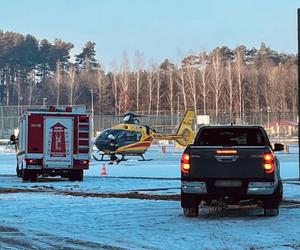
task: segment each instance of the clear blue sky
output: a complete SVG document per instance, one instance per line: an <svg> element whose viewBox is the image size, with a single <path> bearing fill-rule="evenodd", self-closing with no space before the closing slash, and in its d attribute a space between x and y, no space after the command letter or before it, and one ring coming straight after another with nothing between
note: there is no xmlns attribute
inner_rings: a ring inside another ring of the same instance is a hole
<svg viewBox="0 0 300 250"><path fill-rule="evenodd" d="M155 62L161 62L164 58L168 58L175 62L181 57L192 51L197 53L203 50L210 50L217 46L227 45L232 48L243 43L248 47L258 47L262 41L274 49L284 52L296 53L297 48L296 37L296 10L300 5L299 0L174 0L0 0L0 28L4 31L12 31L33 35L39 39L45 38L52 41L56 37L75 44L72 54L79 53L85 42L89 40L96 42L97 58L106 68L110 68L110 64L114 60L119 63L125 50L131 59L137 49L142 53L147 63L151 59Z"/></svg>

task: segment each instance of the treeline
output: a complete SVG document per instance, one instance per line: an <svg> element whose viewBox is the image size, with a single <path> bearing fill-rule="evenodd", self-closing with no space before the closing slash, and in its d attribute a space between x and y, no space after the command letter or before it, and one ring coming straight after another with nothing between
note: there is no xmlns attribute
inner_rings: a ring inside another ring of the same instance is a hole
<svg viewBox="0 0 300 250"><path fill-rule="evenodd" d="M259 49L253 48L249 49L244 46L239 46L234 49L223 47L188 55L176 65L166 58L161 64L146 63L140 51L136 53L132 68L125 53L120 64L112 64L109 71L105 72L96 58L95 43L89 41L84 46L81 53L75 56L75 62L71 62L70 55L73 44L56 39L52 43L45 39L40 41L30 35L25 36L17 33L0 31L0 101L2 105L30 105L43 103L43 98L47 98L46 104L63 105L68 104L86 104L90 109L93 101L95 113L104 114L121 114L128 110L150 114L159 114L163 113L176 114L189 108L194 109L199 114L212 114L216 117L222 113L227 113L231 120L239 121L245 112L261 112L266 110L280 112L297 112L297 59L295 54L280 53L271 49L262 43Z"/></svg>

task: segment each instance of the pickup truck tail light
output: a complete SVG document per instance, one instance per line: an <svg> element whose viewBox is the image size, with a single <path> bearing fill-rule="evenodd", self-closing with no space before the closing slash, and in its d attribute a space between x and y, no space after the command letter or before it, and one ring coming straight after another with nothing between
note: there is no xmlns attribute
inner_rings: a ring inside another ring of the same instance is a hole
<svg viewBox="0 0 300 250"><path fill-rule="evenodd" d="M183 173L187 173L185 174L189 173L190 167L190 155L187 153L183 153L181 159L181 163L180 165L182 174Z"/></svg>
<svg viewBox="0 0 300 250"><path fill-rule="evenodd" d="M263 154L263 165L265 172L265 173L269 174L273 173L275 169L274 160L274 155L272 153L268 152Z"/></svg>

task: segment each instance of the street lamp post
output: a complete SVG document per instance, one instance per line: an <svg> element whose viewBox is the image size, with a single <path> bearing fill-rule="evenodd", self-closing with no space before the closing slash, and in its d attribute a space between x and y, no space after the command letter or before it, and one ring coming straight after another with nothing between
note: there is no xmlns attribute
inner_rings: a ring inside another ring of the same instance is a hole
<svg viewBox="0 0 300 250"><path fill-rule="evenodd" d="M43 106L45 109L46 105L46 102L47 98L44 97L43 100Z"/></svg>

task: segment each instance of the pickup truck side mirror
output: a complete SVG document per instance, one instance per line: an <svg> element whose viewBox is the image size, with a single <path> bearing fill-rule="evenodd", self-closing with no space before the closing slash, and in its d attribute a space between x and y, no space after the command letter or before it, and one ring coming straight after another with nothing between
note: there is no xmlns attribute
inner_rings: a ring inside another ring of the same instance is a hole
<svg viewBox="0 0 300 250"><path fill-rule="evenodd" d="M280 151L284 150L284 145L280 143L275 143L274 146L274 151Z"/></svg>

